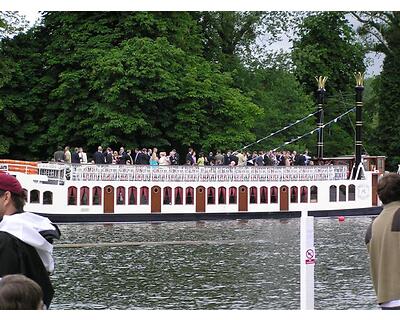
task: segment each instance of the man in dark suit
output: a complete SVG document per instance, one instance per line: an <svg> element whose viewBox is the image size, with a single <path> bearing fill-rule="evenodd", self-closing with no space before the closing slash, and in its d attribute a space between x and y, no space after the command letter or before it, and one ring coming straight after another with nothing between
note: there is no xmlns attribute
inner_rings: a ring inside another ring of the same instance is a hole
<svg viewBox="0 0 400 320"><path fill-rule="evenodd" d="M105 164L105 157L103 153L103 150L101 146L99 146L97 151L95 152L93 156L95 164Z"/></svg>
<svg viewBox="0 0 400 320"><path fill-rule="evenodd" d="M79 148L76 147L74 150L74 151L71 156L71 163L74 163L79 164L80 162L79 152Z"/></svg>
<svg viewBox="0 0 400 320"><path fill-rule="evenodd" d="M112 164L113 157L112 155L112 151L110 147L108 147L106 153L105 158L106 164Z"/></svg>

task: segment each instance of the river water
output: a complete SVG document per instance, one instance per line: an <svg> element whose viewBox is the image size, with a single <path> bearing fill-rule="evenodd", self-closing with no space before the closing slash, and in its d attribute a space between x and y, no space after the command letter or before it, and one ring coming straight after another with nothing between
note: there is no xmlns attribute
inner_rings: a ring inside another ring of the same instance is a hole
<svg viewBox="0 0 400 320"><path fill-rule="evenodd" d="M248 220L193 222L178 222L100 225L60 225L62 238L54 249L56 264L55 272L51 279L56 290L51 309L211 309L300 309L300 267L299 263L300 237L300 219L268 220ZM341 222L332 218L315 218L314 226L316 255L315 276L315 309L377 309L375 297L369 273L368 256L364 242L365 232L371 221L370 217L353 217ZM68 247L73 244L98 244L93 246Z"/></svg>

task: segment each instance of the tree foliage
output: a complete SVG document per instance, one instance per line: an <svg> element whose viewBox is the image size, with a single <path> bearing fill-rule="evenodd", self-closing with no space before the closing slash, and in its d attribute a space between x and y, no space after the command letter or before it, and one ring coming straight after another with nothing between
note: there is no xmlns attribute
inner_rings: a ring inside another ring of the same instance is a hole
<svg viewBox="0 0 400 320"><path fill-rule="evenodd" d="M397 166L400 162L400 150L398 142L400 139L400 133L397 129L396 125L400 120L398 96L400 95L400 81L398 76L400 69L400 12L353 12L353 16L361 23L359 33L364 40L369 50L384 53L385 57L381 74L374 84L376 90L375 101L375 108L377 112L375 119L376 125L372 134L376 141L376 145L375 149L388 157L387 162L389 170L397 170Z"/></svg>
<svg viewBox="0 0 400 320"><path fill-rule="evenodd" d="M198 150L238 149L302 118L316 109L314 97L310 93L316 90L315 76L328 75L327 90L329 94L325 122L354 106L354 71L363 71L363 49L357 42L342 13L298 14L287 12L45 12L41 24L24 33L1 39L0 47L0 155L28 159L49 159L58 145L82 146L90 153L99 145L116 147L148 147L157 146L162 149L177 148L182 154L190 145ZM353 153L354 129L347 119L325 130L326 155ZM300 26L292 57L295 68L293 72L287 66L285 57L269 55L269 47L280 35L298 22L300 18L305 20ZM259 150L274 148L315 128L315 119L311 118L306 122L252 148ZM385 79L376 79L366 90L368 109L374 120L374 125L368 129L372 133L384 119L373 111L372 103L380 99L375 91ZM301 150L308 149L313 153L316 140L315 135L284 148Z"/></svg>
<svg viewBox="0 0 400 320"><path fill-rule="evenodd" d="M222 71L218 65L203 58L203 47L200 30L189 13L107 13L51 12L44 15L44 24L26 34L2 43L2 60L9 65L2 71L3 92L7 97L2 103L6 125L1 127L0 132L5 138L0 152L20 157L24 154L29 133L29 153L36 157L46 154L51 154L57 144L68 144L93 149L99 144L116 147L121 144L130 147L156 145L162 147L194 145L198 148L232 148L256 137L251 131L256 118L263 112L234 85L230 75ZM21 137L21 142L10 133L17 127L24 127L18 133Z"/></svg>
<svg viewBox="0 0 400 320"><path fill-rule="evenodd" d="M0 39L7 37L10 37L15 35L26 30L28 26L28 23L24 15L23 15L16 11L0 11Z"/></svg>
<svg viewBox="0 0 400 320"><path fill-rule="evenodd" d="M343 12L318 12L305 18L298 31L298 38L294 43L292 54L293 63L295 67L295 75L308 93L316 92L317 86L315 76L327 76L326 88L327 92L327 103L324 109L324 123L328 122L354 106L354 88L355 84L354 73L359 71L364 72L365 68L364 61L365 50L356 40L356 35L349 24ZM334 126L324 129L325 144L324 155L329 156L336 156L342 154L354 154L354 129L351 124L354 120L353 115L342 121Z"/></svg>

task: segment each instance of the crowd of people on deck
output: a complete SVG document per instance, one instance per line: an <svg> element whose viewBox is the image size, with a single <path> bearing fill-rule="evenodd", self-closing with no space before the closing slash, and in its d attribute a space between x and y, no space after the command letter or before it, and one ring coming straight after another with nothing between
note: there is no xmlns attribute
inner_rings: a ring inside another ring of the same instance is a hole
<svg viewBox="0 0 400 320"><path fill-rule="evenodd" d="M174 148L168 153L165 151L158 151L157 147L151 148L138 148L125 150L125 147L120 147L119 151L113 150L109 147L105 149L100 145L90 158L82 147L76 147L72 152L67 145L65 148L59 147L54 154L53 161L80 164L106 164L129 165L149 165L153 166L178 165L182 164L186 165L209 166L291 166L295 165L304 166L313 164L307 150L303 153L298 153L295 151L276 151L272 150L266 151L245 151L241 150L235 151L229 150L226 152L219 151L206 153L201 151L197 154L193 148L189 148L185 158L182 159Z"/></svg>

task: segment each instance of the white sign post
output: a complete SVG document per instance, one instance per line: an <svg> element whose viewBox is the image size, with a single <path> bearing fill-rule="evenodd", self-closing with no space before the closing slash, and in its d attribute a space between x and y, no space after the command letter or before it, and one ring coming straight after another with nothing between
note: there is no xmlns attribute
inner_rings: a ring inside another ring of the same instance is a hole
<svg viewBox="0 0 400 320"><path fill-rule="evenodd" d="M309 217L307 211L302 211L301 215L300 232L300 268L301 266L300 275L300 310L314 310L314 276L315 256L316 258L314 243L314 217Z"/></svg>

